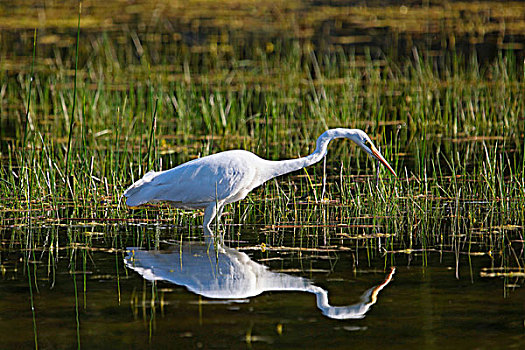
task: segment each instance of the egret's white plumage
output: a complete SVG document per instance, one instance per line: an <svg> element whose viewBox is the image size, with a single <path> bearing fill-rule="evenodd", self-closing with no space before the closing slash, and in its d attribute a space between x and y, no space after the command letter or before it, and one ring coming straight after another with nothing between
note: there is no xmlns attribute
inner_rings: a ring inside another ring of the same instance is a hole
<svg viewBox="0 0 525 350"><path fill-rule="evenodd" d="M250 152L242 150L236 150L226 151L190 161L169 170L157 172L150 171L141 179L132 184L124 193L127 206L138 206L146 203L167 202L176 207L188 209L205 209L205 213L203 225L206 234L212 235L210 224L216 216L220 217L224 205L238 201L246 197L249 192L272 178L301 169L318 162L326 155L329 142L336 138L346 138L350 139L383 164L395 175L394 171L375 147L366 133L362 130L337 128L326 131L318 138L315 151L308 156L295 159L276 161L265 160Z"/></svg>

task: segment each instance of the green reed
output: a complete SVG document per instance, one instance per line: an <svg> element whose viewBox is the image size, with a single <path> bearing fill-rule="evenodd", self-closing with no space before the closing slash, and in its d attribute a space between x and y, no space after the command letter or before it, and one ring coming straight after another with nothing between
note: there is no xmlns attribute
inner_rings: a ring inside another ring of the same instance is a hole
<svg viewBox="0 0 525 350"><path fill-rule="evenodd" d="M523 76L511 53L502 53L483 67L475 59L468 60L452 53L439 60L417 51L405 61L378 60L341 51L321 55L296 43L281 44L281 51L271 53L252 48L251 60L243 60L241 51L233 51L228 59L188 52L174 56L174 61L155 64L147 54L140 57L140 63L130 59L130 48L115 44L106 34L79 41L76 49L52 53L51 56L36 56L35 73L1 77L6 89L5 99L13 106L22 103L25 95L36 117L25 144L27 127L15 122L12 137L1 140L0 197L2 198L2 218L16 218L20 212L57 218L136 218L171 220L190 236L199 234L200 216L174 209L128 209L120 201L126 187L149 170L166 169L200 156L232 148L245 148L272 160L303 156L315 150L315 140L327 127L357 127L367 131L400 176L396 180L381 169L376 182L375 163L348 141L333 141L327 157L326 203L321 201L322 164L270 182L247 199L226 209L226 229L234 237L240 229L230 224L250 224L263 227L310 224L322 227L293 230L294 241L309 246L334 244L366 244L370 255L379 252L379 242L384 249L452 248L454 234L494 247L494 241L503 242L495 227L524 226ZM387 234L383 242L374 239L353 240L349 236ZM54 66L46 70L44 59L54 58ZM34 42L33 52L49 55ZM87 56L85 46L94 47L94 53ZM2 110L11 121L13 109ZM35 76L29 85L19 83Z"/></svg>

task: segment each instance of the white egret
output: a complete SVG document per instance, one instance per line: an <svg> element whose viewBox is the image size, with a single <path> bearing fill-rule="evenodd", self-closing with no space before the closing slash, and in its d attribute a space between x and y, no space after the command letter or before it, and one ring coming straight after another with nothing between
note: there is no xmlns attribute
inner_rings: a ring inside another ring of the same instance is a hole
<svg viewBox="0 0 525 350"><path fill-rule="evenodd" d="M276 161L265 160L250 152L243 150L231 150L199 158L180 165L169 170L157 172L151 171L145 174L143 178L131 185L124 193L127 205L133 207L148 203L167 202L175 207L186 209L204 209L204 216L203 225L205 236L213 236L210 224L216 216L219 221L224 205L244 199L250 191L271 179L306 167L319 162L327 154L327 147L330 141L337 138L347 138L353 141L370 155L379 161L395 176L395 172L373 144L369 136L363 130L338 128L327 130L317 139L315 152L307 156L295 159Z"/></svg>

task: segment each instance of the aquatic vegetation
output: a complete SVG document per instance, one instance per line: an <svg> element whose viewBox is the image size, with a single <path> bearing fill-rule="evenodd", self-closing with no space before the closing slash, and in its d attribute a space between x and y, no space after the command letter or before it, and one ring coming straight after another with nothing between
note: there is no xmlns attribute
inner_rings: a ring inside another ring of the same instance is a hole
<svg viewBox="0 0 525 350"><path fill-rule="evenodd" d="M246 204L231 205L226 216L226 231L233 224L262 224L267 227L317 222L323 229L323 244L332 236L342 243L356 234L342 229L356 227L358 235L385 234L389 243L414 248L428 248L443 244L450 248L453 231L470 242L489 237L493 227L523 227L523 124L522 77L516 74L513 56L500 56L481 73L477 61L459 63L453 70L436 70L431 57L406 63L401 71L393 61L379 65L368 57L361 66L354 63L361 58L338 52L321 62L311 53L291 50L285 59L268 57L225 80L208 81L206 77L221 77L221 68L198 76L190 81L169 79L169 71L152 73L151 66L133 66L134 74L123 68L99 75L106 57L95 56L78 71L77 113L70 111L73 102L72 77L39 72L38 63L33 83L22 71L15 76L3 75L5 98L3 115L17 115L15 106L29 106L26 125L4 117L2 144L2 220L4 224L34 216L59 219L80 218L91 220L149 217L153 212L157 219L172 219L184 228L201 220L182 211L152 208L129 212L121 204L123 189L151 169L165 169L196 157L232 148L246 149L269 159L291 158L310 153L315 146L315 139L325 128L343 125L362 128L379 137L376 143L383 145L385 156L401 176L398 180L368 175L375 166L353 147L341 141L327 155L325 192L323 196L323 170L318 166L258 190ZM319 77L314 80L309 66L282 64L295 59L317 66ZM121 79L127 76L128 86L117 89L105 80ZM256 79L261 63L276 73ZM12 94L22 87L22 100ZM457 62L461 58L450 56L450 63ZM19 126L6 128L11 122Z"/></svg>

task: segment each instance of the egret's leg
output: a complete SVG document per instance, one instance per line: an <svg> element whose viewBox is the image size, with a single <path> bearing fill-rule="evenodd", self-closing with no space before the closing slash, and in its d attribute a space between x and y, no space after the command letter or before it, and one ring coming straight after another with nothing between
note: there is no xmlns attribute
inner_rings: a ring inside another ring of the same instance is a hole
<svg viewBox="0 0 525 350"><path fill-rule="evenodd" d="M213 236L213 231L210 226L211 222L215 219L218 226L220 218L223 212L224 204L221 202L216 202L218 203L213 203L206 207L203 222L204 232Z"/></svg>
<svg viewBox="0 0 525 350"><path fill-rule="evenodd" d="M220 225L220 220L223 212L224 206L225 205L219 205L218 211L216 217L217 215L216 222L217 220L217 225Z"/></svg>
<svg viewBox="0 0 525 350"><path fill-rule="evenodd" d="M225 204L221 203L219 206L217 215L216 219L217 225L217 231L220 224L220 221L223 211ZM223 232L223 233L218 235L219 241L218 239L218 244L221 245L224 243L224 234L226 232Z"/></svg>
<svg viewBox="0 0 525 350"><path fill-rule="evenodd" d="M210 227L210 223L212 222L215 217L217 212L216 203L212 203L206 207L204 214L203 224L203 228L205 236L212 237L214 236L214 234Z"/></svg>
<svg viewBox="0 0 525 350"><path fill-rule="evenodd" d="M203 225L205 240L207 244L211 243L215 240L216 236L210 226L214 218L215 218L217 224L223 210L224 204L220 202L210 204L205 210L205 213L203 221ZM223 238L220 234L216 237L219 237L219 241L217 243L221 244Z"/></svg>

